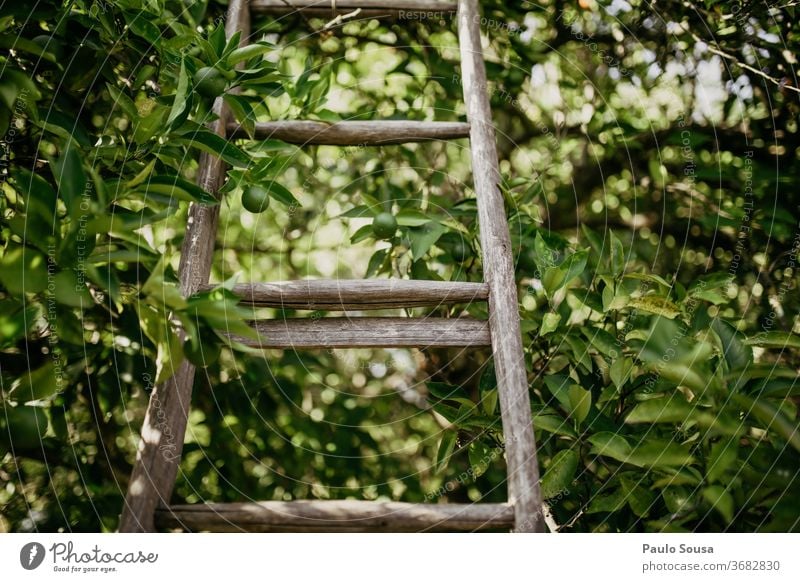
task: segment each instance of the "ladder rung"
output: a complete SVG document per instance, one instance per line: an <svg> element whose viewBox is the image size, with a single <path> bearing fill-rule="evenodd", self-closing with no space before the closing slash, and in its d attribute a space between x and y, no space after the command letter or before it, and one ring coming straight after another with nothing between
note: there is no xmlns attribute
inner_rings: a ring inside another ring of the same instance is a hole
<svg viewBox="0 0 800 582"><path fill-rule="evenodd" d="M455 13L457 9L457 2L434 0L400 0L388 2L387 0L336 0L334 13L332 0L251 0L250 8L253 13L288 14L301 10L306 14L315 16L330 17L334 15L345 14L361 9L359 16L370 17L402 17L404 12L417 13L430 13L434 15L441 13Z"/></svg>
<svg viewBox="0 0 800 582"><path fill-rule="evenodd" d="M469 138L470 124L461 122L432 122L393 120L371 121L343 121L331 124L317 121L302 120L298 121L258 122L255 127L255 138L260 139L275 139L294 144L307 145L360 146L386 145L427 141ZM238 123L230 123L227 128L230 138L243 139L250 137Z"/></svg>
<svg viewBox="0 0 800 582"><path fill-rule="evenodd" d="M310 280L268 283L239 284L234 287L233 292L243 299L241 303L261 307L329 311L393 309L486 301L489 293L488 285L481 283L447 282L414 280L387 279L383 280Z"/></svg>
<svg viewBox="0 0 800 582"><path fill-rule="evenodd" d="M258 339L232 336L232 339L248 346L259 348L339 348L374 347L462 347L491 345L488 321L469 318L440 318L343 317L337 318L267 320L252 322L259 335Z"/></svg>
<svg viewBox="0 0 800 582"><path fill-rule="evenodd" d="M340 532L399 531L407 532L430 531L471 531L489 529L510 529L514 523L513 509L508 504L423 504L392 502L378 502L355 500L329 501L308 500L237 503L219 503L171 506L156 511L156 526L165 529L183 529L191 531L236 532L315 532L336 531Z"/></svg>

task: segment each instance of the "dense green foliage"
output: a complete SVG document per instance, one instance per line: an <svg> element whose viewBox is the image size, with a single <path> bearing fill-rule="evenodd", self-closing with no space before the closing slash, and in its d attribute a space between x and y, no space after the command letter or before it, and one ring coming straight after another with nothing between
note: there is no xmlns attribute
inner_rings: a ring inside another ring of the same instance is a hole
<svg viewBox="0 0 800 582"><path fill-rule="evenodd" d="M223 38L224 3L169 0L51 1L4 4L0 21L0 131L5 136L0 211L0 530L114 530L149 392L186 357L200 365L177 496L190 502L209 500L336 498L475 501L505 499L502 433L489 352L469 350L249 351L225 340L224 331L244 332L244 318L326 315L243 309L225 287L183 299L175 276L189 203L215 203L210 193L195 185L199 152L221 156L229 165L212 280L262 281L316 277L394 277L479 281L481 260L466 141L370 148L295 148L279 142L227 142L203 128L218 93L250 134L256 119L463 119L456 35L450 20L359 21L323 30L324 21L295 18L254 21L254 47L241 52ZM800 435L798 421L800 210L795 56L798 34L793 7L769 8L731 2L666 2L503 3L484 1L488 72L518 277L524 338L545 497L563 531L788 531L800 528ZM460 307L412 312L458 316ZM485 318L485 307L476 303L465 311Z"/></svg>

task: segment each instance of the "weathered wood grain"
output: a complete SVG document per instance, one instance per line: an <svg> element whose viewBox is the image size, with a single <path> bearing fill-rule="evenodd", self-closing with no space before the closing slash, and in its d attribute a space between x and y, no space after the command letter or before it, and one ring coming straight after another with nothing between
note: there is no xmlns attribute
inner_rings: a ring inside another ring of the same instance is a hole
<svg viewBox="0 0 800 582"><path fill-rule="evenodd" d="M490 339L487 321L468 318L432 318L366 317L268 320L257 321L252 324L259 334L259 339L245 338L233 335L232 339L254 348L292 348L301 349L324 348L391 347L473 347L489 345Z"/></svg>
<svg viewBox="0 0 800 582"><path fill-rule="evenodd" d="M289 309L329 311L370 310L443 305L484 301L488 298L488 285L480 283L446 282L414 280L387 279L383 280L311 280L265 283L239 284L234 287L233 292L242 298L242 304ZM210 289L212 285L205 285L201 289Z"/></svg>
<svg viewBox="0 0 800 582"><path fill-rule="evenodd" d="M123 507L119 528L121 532L154 532L154 513L157 506L169 503L176 479L182 451L191 397L195 367L185 360L171 379L153 388L144 420L136 460ZM186 233L181 252L179 275L182 295L188 296L196 292L202 284L208 283L220 207L194 204L190 208ZM226 167L219 158L203 153L199 159L198 183L209 192L217 192L222 183ZM249 35L250 23L246 0L230 0L225 27L227 38L241 29L243 45ZM219 118L211 126L212 131L224 137L229 113L221 98L216 100L214 110Z"/></svg>
<svg viewBox="0 0 800 582"><path fill-rule="evenodd" d="M512 257L512 250L503 198L498 187L500 176L480 33L480 20L477 0L459 0L458 24L462 64L462 82L468 117L471 127L471 147L474 186L477 198L480 238L483 255L484 280L490 287L489 304L491 337L499 390L502 421L505 436L508 473L509 502L515 509L516 531L544 531L536 447L531 422L530 399L521 338L517 292Z"/></svg>
<svg viewBox="0 0 800 582"><path fill-rule="evenodd" d="M182 529L190 531L233 532L280 532L284 531L307 532L358 532L381 531L404 532L439 531L474 531L486 529L510 529L514 521L513 509L507 504L477 504L467 505L445 504L422 504L352 500L332 501L313 501L221 503L173 506L158 510L156 519L158 527L165 529Z"/></svg>
<svg viewBox="0 0 800 582"><path fill-rule="evenodd" d="M383 18L404 18L417 20L450 17L457 9L457 2L438 0L399 0L395 2L382 0L336 0L334 10L334 3L330 0L251 0L251 9L254 14L288 14L300 11L307 15L333 18L334 16L351 13L356 10L360 10L358 17Z"/></svg>
<svg viewBox="0 0 800 582"><path fill-rule="evenodd" d="M317 121L300 120L290 121L260 122L255 125L255 139L274 139L298 145L373 146L466 138L469 136L469 124L457 122L433 122L390 120L362 121L343 121L331 124ZM228 127L229 137L236 139L245 139L249 137L246 131L237 123L230 123Z"/></svg>

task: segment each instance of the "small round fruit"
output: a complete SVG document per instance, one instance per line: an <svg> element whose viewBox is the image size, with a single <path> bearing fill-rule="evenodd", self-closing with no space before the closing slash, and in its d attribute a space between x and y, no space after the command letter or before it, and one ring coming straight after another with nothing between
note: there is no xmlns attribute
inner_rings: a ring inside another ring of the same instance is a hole
<svg viewBox="0 0 800 582"><path fill-rule="evenodd" d="M219 359L221 352L221 347L216 341L195 342L191 340L187 340L184 344L184 353L188 361L198 367L207 367L215 362Z"/></svg>
<svg viewBox="0 0 800 582"><path fill-rule="evenodd" d="M450 250L452 256L458 263L464 263L470 260L473 256L472 248L470 246L464 238L459 238Z"/></svg>
<svg viewBox="0 0 800 582"><path fill-rule="evenodd" d="M203 67L196 72L194 76L195 88L198 93L203 96L209 98L216 98L224 92L227 86L227 81L221 71L213 67Z"/></svg>
<svg viewBox="0 0 800 582"><path fill-rule="evenodd" d="M460 235L449 233L440 238L436 245L452 257L453 260L458 263L464 263L470 260L474 255L473 250L465 238Z"/></svg>
<svg viewBox="0 0 800 582"><path fill-rule="evenodd" d="M242 198L242 204L245 209L252 213L259 213L263 212L268 208L270 200L267 190L259 186L250 186L243 191Z"/></svg>
<svg viewBox="0 0 800 582"><path fill-rule="evenodd" d="M377 215L374 219L372 225L372 229L375 236L379 239L389 239L393 237L397 231L398 225L396 218L390 212L384 212Z"/></svg>

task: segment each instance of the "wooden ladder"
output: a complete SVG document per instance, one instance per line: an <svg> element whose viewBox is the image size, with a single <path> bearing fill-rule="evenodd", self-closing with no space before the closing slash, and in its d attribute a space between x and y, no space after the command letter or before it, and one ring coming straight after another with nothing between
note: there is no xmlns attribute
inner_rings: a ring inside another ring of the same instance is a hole
<svg viewBox="0 0 800 582"><path fill-rule="evenodd" d="M245 303L261 306L340 311L350 308L362 310L488 301L489 321L464 318L325 318L314 321L299 319L257 322L259 340L239 340L262 348L491 346L495 363L508 473L508 502L499 504L423 504L388 502L315 500L170 505L186 428L195 367L185 360L173 378L153 390L145 417L136 459L121 518L120 532L181 528L192 531L469 531L504 528L520 532L544 532L544 520L529 395L522 345L511 245L503 199L498 186L499 168L481 44L477 0L392 0L238 0L231 0L225 25L228 38L240 30L243 44L250 35L250 13L288 14L297 10L324 15L361 9L360 15L378 18L397 16L400 11L457 13L463 84L468 123L402 122L342 122L331 125L310 121L259 123L255 135L306 145L391 144L470 137L485 283L470 283L393 280L349 281L304 281L240 285L235 289ZM207 288L220 207L192 204L180 262L181 291L186 297ZM219 191L226 169L217 157L201 155L199 184L212 193ZM216 101L213 131L228 139L245 137L220 99Z"/></svg>

